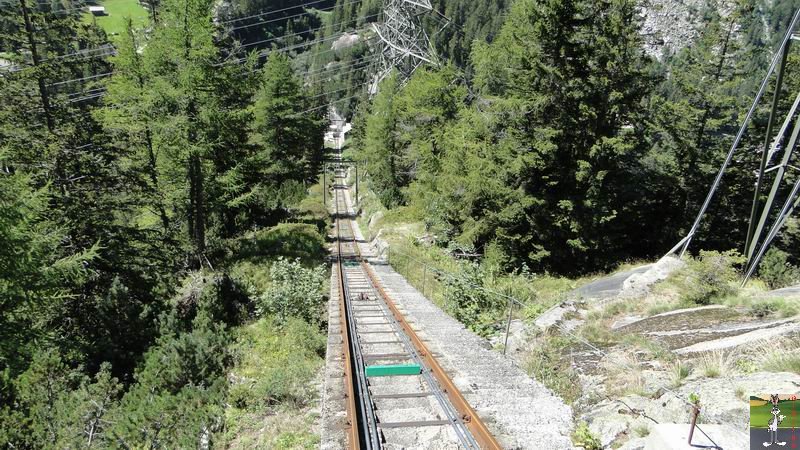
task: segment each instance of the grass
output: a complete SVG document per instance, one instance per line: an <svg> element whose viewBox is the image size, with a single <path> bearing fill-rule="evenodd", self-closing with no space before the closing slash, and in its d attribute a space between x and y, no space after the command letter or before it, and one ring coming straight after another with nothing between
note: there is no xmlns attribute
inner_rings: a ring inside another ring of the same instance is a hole
<svg viewBox="0 0 800 450"><path fill-rule="evenodd" d="M676 360L668 366L669 373L672 386L676 388L682 385L686 378L687 378L691 371L690 367L679 360Z"/></svg>
<svg viewBox="0 0 800 450"><path fill-rule="evenodd" d="M772 347L764 352L760 362L763 370L775 372L792 372L800 375L800 348L796 342L793 344L789 344L776 348Z"/></svg>
<svg viewBox="0 0 800 450"><path fill-rule="evenodd" d="M723 299L720 303L729 306L747 308L751 314L759 318L766 318L770 317L785 318L792 317L800 314L800 298L783 298L779 297L773 298L767 298L751 296L735 296Z"/></svg>
<svg viewBox="0 0 800 450"><path fill-rule="evenodd" d="M635 352L630 350L620 350L611 352L601 361L601 365L607 376L606 384L610 394L615 395L623 396L631 394L643 396L648 395L645 391L645 379L642 367L639 359Z"/></svg>
<svg viewBox="0 0 800 450"><path fill-rule="evenodd" d="M235 347L238 361L227 377L231 382L227 401L225 434L226 448L315 448L319 438L313 434L313 417L309 416L311 407L316 400L316 389L313 384L316 375L324 363L323 357L326 340L324 332L314 326L297 319L291 320L281 328L268 317L237 329L238 338Z"/></svg>
<svg viewBox="0 0 800 450"><path fill-rule="evenodd" d="M562 352L569 346L574 343L568 339L560 336L541 335L532 343L530 352L525 356L523 366L526 373L553 391L568 404L572 404L582 396L581 385L577 375L571 368L570 363Z"/></svg>
<svg viewBox="0 0 800 450"><path fill-rule="evenodd" d="M734 363L730 357L723 352L719 351L705 352L697 361L697 367L704 377L714 378L731 373L734 368Z"/></svg>
<svg viewBox="0 0 800 450"><path fill-rule="evenodd" d="M135 29L141 29L149 25L149 16L147 10L140 5L137 0L101 0L97 5L105 7L107 16L95 16L90 13L84 14L83 21L87 23L95 23L99 26L104 29L111 39L124 32L126 23L126 18L131 18Z"/></svg>

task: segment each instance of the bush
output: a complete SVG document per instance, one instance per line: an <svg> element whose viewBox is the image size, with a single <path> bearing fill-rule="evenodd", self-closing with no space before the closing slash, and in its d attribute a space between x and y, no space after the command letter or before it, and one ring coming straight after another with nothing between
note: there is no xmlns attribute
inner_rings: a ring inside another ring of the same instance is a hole
<svg viewBox="0 0 800 450"><path fill-rule="evenodd" d="M602 448L602 444L599 438L591 432L586 422L580 422L576 428L573 436L573 440L576 445L582 447L587 450L598 450Z"/></svg>
<svg viewBox="0 0 800 450"><path fill-rule="evenodd" d="M301 264L299 259L290 260L280 257L270 268L270 277L272 283L269 289L260 299L257 310L258 315L273 314L279 323L285 323L290 316L300 318L308 322L317 324L321 322L321 307L323 303L323 284L325 280L325 269L321 265L314 268L306 268Z"/></svg>
<svg viewBox="0 0 800 450"><path fill-rule="evenodd" d="M307 264L315 263L323 259L326 254L325 239L316 226L302 223L283 223L273 227L256 231L239 240L232 250L238 260L249 260L255 262L267 262L278 256L293 258L298 258Z"/></svg>
<svg viewBox="0 0 800 450"><path fill-rule="evenodd" d="M681 272L683 276L682 285L685 300L700 305L709 305L716 299L737 294L738 288L736 284L739 277L737 267L745 262L745 258L733 249L725 252L707 251L701 251L699 258L692 259Z"/></svg>
<svg viewBox="0 0 800 450"><path fill-rule="evenodd" d="M242 334L237 343L238 362L232 373L233 383L230 390L228 402L236 407L251 410L259 410L273 405L290 403L295 406L304 406L316 395L312 381L323 362L326 340L325 335L315 326L298 319L290 319L281 327L271 318L264 318L242 329Z"/></svg>
<svg viewBox="0 0 800 450"><path fill-rule="evenodd" d="M477 264L463 264L458 276L444 277L445 289L444 296L446 308L452 316L478 335L486 337L492 333L499 309L497 308L504 306L505 302L499 301L484 290L475 286L483 286L484 275Z"/></svg>
<svg viewBox="0 0 800 450"><path fill-rule="evenodd" d="M777 289L791 285L800 280L800 269L790 264L788 260L789 255L785 252L777 248L772 247L764 256L760 264L758 273L760 278L772 289Z"/></svg>

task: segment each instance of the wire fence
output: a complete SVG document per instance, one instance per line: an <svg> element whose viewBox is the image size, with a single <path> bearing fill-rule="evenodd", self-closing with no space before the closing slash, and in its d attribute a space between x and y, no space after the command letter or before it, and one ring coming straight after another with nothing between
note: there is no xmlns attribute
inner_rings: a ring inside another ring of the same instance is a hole
<svg viewBox="0 0 800 450"><path fill-rule="evenodd" d="M451 311L454 306L448 303L448 297L446 293L448 281L460 283L482 291L491 296L506 302L507 314L503 350L503 354L506 355L511 323L513 319L515 309L525 307L527 303L507 294L473 283L466 279L450 272L437 268L407 253L387 247L377 258L381 258L385 254L386 261L411 284L418 288L423 296L438 304L443 306L446 311ZM558 330L588 348L590 352L598 354L607 363L624 370L640 370L640 366L634 366L620 356L603 350L578 334L560 325L555 325ZM688 413L696 409L698 416L708 422L715 422L705 412L687 398L668 386L660 384L656 386L657 390L669 394L683 403L689 408ZM695 424L694 428L704 435L716 448L720 448L699 424ZM654 422L659 423L643 411L631 411ZM621 400L608 398L609 400L622 402Z"/></svg>

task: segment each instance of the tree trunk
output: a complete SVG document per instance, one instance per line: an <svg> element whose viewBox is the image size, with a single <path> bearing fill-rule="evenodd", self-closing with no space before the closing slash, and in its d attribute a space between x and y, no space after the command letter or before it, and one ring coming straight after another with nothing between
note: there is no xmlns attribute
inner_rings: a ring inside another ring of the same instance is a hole
<svg viewBox="0 0 800 450"><path fill-rule="evenodd" d="M165 237L169 232L169 219L163 202L160 194L156 159L153 145L152 134L149 124L145 126L145 136L148 153L148 165L147 170L153 186L153 190L156 206L158 208L160 217L164 231Z"/></svg>

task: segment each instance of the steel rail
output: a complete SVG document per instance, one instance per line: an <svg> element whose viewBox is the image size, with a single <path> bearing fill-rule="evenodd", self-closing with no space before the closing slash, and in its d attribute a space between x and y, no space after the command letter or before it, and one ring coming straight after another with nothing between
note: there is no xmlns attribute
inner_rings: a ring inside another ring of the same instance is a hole
<svg viewBox="0 0 800 450"><path fill-rule="evenodd" d="M363 259L355 239L355 235L351 219L344 220L352 239L351 243L354 256L359 261L361 270L371 284L371 289L377 293L379 298L379 305L412 359L423 367L422 375L445 414L456 435L465 448L500 449L501 447L477 413L470 405L421 339L412 328L386 291L368 262ZM340 193L337 188L336 194L337 228L339 246L341 250L342 236L342 218L339 207ZM356 337L351 340L351 344L358 340L356 330L352 328L351 335ZM346 280L342 264L340 268L342 272L341 280ZM342 179L338 173L335 178ZM344 202L347 207L346 199L342 198ZM343 290L347 289L346 282Z"/></svg>
<svg viewBox="0 0 800 450"><path fill-rule="evenodd" d="M348 394L347 402L348 424L348 448L355 449L380 449L380 443L377 427L377 422L371 402L369 391L363 370L364 362L361 354L354 322L351 318L353 313L350 303L350 296L342 249L342 218L339 206L339 194L337 190L335 204L336 216L340 305L340 328L343 334L346 372L345 377ZM354 244L354 234L350 244L353 256L357 256L357 248Z"/></svg>
<svg viewBox="0 0 800 450"><path fill-rule="evenodd" d="M345 398L347 419L347 438L348 448L353 449L360 449L359 433L356 419L357 415L356 398L353 381L353 366L350 355L351 338L349 329L345 324L344 316L346 309L344 272L342 267L343 265L341 254L341 240L338 243L338 259L337 263L338 273L340 332L342 336L343 348L344 370L344 374L346 390Z"/></svg>
<svg viewBox="0 0 800 450"><path fill-rule="evenodd" d="M378 291L391 311L395 319L409 338L426 368L430 371L445 393L453 406L458 412L462 421L482 449L500 450L502 448L481 419L436 359L422 340L416 333L397 307L394 301L382 285L370 265L362 260L361 264L373 285Z"/></svg>

